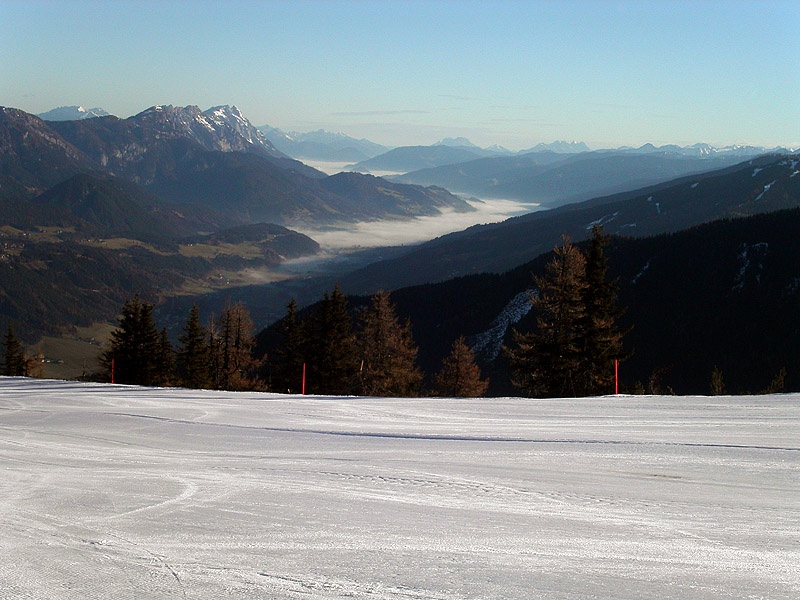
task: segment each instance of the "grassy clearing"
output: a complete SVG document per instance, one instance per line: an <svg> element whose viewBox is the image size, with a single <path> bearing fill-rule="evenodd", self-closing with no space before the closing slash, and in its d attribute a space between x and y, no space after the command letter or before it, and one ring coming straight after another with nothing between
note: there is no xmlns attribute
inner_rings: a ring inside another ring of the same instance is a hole
<svg viewBox="0 0 800 600"><path fill-rule="evenodd" d="M176 294L181 296L190 295L198 295L213 292L232 287L238 287L248 285L260 285L297 278L296 274L276 271L268 267L248 268L237 271L222 270L216 271L201 279L187 279Z"/></svg>
<svg viewBox="0 0 800 600"><path fill-rule="evenodd" d="M80 243L87 246L102 248L112 250L125 250L134 247L141 247L154 254L165 255L169 254L157 249L151 245L134 239L124 238L99 238L95 239L83 239Z"/></svg>
<svg viewBox="0 0 800 600"><path fill-rule="evenodd" d="M208 259L212 259L219 255L237 256L247 259L252 259L264 257L264 251L260 248L258 244L247 242L237 244L222 243L216 244L190 244L180 246L179 252L186 257L199 257Z"/></svg>
<svg viewBox="0 0 800 600"><path fill-rule="evenodd" d="M30 353L35 354L40 352L44 355L43 376L47 378L62 379L72 379L97 371L99 367L98 358L106 342L116 325L111 323L97 323L90 327L78 328L75 334L63 337L45 336L35 345L28 349Z"/></svg>

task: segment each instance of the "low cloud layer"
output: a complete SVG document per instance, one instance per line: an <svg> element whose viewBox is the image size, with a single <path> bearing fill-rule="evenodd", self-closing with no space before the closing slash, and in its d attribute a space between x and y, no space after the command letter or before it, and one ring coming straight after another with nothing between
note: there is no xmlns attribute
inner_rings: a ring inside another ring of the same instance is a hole
<svg viewBox="0 0 800 600"><path fill-rule="evenodd" d="M450 233L463 230L473 225L498 222L513 216L538 210L538 205L521 203L513 200L492 199L478 202L469 202L477 211L466 213L449 211L437 216L421 217L404 221L376 221L356 223L346 230L325 230L299 229L303 233L313 238L326 250L335 250L416 244Z"/></svg>

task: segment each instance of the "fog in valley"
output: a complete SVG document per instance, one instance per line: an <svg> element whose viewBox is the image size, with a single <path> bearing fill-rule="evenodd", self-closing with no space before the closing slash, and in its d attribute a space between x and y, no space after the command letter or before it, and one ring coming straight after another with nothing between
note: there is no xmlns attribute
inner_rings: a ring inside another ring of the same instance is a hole
<svg viewBox="0 0 800 600"><path fill-rule="evenodd" d="M324 228L316 229L297 227L295 229L313 238L327 251L407 245L418 244L443 235L466 229L474 225L499 222L511 217L539 210L538 204L528 204L513 200L495 199L483 200L473 199L466 199L476 210L471 212L457 212L449 210L439 215L418 217L406 220L387 220L363 222L340 228Z"/></svg>

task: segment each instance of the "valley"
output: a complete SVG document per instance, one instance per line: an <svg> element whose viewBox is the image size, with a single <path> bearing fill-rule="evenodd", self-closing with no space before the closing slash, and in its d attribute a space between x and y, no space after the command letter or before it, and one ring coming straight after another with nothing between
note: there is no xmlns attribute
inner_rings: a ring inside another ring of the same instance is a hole
<svg viewBox="0 0 800 600"><path fill-rule="evenodd" d="M703 224L793 209L800 205L797 155L755 148L669 147L590 151L578 144L555 144L524 152L477 148L461 137L428 147L388 149L321 132L294 145L277 136L275 142L317 156L306 163L285 154L264 134L231 105L207 109L158 105L124 120L111 115L70 121L45 121L16 109L0 110L0 139L3 151L0 175L0 327L12 323L30 349L45 354L44 374L79 377L104 341L124 301L135 294L154 304L158 321L175 341L193 304L209 319L233 301L246 305L257 330L265 332L283 316L290 299L307 308L338 284L357 307L378 290L390 290L402 317L413 320L424 370L434 373L454 338L463 334L474 342L530 284L530 276L565 235L580 244L596 223L621 240L682 233ZM639 382L650 379L648 372L679 359L639 351L629 374ZM614 258L614 277L634 277L627 269L643 270L651 261L636 244L618 243L631 253L625 267ZM403 174L385 178L349 171L355 164L336 158L336 153L357 146L370 170ZM509 393L507 366L495 356L481 364L493 377L492 393ZM742 386L758 385L795 351L784 344L787 351L766 360ZM651 346L659 329L633 323L635 344ZM702 363L690 373L673 368L697 392L708 366ZM632 296L630 314L645 315L652 300ZM675 323L679 332L702 311L694 306ZM741 359L720 353L720 361L740 369ZM512 322L501 331L496 346L510 339ZM791 292L791 273L780 272L781 284ZM733 320L742 318L743 305L733 304ZM707 301L723 306L727 298L719 295ZM762 243L751 236L738 244Z"/></svg>
<svg viewBox="0 0 800 600"><path fill-rule="evenodd" d="M674 0L381 0L76 2L0 0L0 356L0 600L242 600L724 600L800 598L800 88L797 0L678 2Z"/></svg>

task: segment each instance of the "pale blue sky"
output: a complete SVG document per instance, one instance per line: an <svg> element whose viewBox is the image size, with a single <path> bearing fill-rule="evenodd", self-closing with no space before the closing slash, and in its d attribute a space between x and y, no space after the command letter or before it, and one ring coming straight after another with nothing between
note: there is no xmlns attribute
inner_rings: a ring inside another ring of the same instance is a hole
<svg viewBox="0 0 800 600"><path fill-rule="evenodd" d="M501 144L514 150L556 140L580 140L595 148L649 143L696 143L800 146L800 3L796 0L530 0L302 1L102 0L0 0L0 104L38 113L62 105L99 106L123 118L156 104L212 106L235 103L254 124L301 130L328 129L390 145L429 144L447 136L466 136L479 145Z"/></svg>

